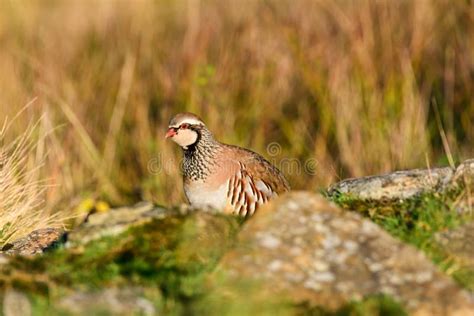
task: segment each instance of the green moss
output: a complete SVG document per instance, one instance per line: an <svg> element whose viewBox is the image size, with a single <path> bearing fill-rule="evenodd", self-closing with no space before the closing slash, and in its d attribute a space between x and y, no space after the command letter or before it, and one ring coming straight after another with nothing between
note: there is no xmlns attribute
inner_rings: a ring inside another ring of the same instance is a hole
<svg viewBox="0 0 474 316"><path fill-rule="evenodd" d="M320 307L306 309L300 314L310 316L376 316L380 315L389 316L402 316L407 314L403 307L393 299L391 297L384 295L372 295L374 296L369 296L360 301L354 301L342 307L335 311L329 311Z"/></svg>
<svg viewBox="0 0 474 316"><path fill-rule="evenodd" d="M474 269L465 267L458 267L454 266L457 268L453 271L452 277L460 284L464 287L471 292L474 292Z"/></svg>
<svg viewBox="0 0 474 316"><path fill-rule="evenodd" d="M339 191L335 191L330 193L326 191L322 192L323 196L345 209L356 211L372 219L378 216L391 216L400 213L406 213L406 209L412 209L427 200L433 200L449 208L463 193L464 189L461 187L456 187L440 192L425 193L408 199L390 200L389 199L379 200L364 199L352 194L343 193Z"/></svg>

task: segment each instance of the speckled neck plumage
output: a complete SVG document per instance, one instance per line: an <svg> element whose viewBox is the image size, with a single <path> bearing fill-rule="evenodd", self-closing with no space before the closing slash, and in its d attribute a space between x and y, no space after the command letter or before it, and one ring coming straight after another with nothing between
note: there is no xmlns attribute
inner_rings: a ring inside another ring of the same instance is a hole
<svg viewBox="0 0 474 316"><path fill-rule="evenodd" d="M216 156L222 146L219 142L215 140L211 132L205 127L201 126L198 130L196 130L199 136L196 142L186 148L183 148L184 154L183 169L184 177L189 180L193 181L204 180L210 175L212 167L216 165Z"/></svg>

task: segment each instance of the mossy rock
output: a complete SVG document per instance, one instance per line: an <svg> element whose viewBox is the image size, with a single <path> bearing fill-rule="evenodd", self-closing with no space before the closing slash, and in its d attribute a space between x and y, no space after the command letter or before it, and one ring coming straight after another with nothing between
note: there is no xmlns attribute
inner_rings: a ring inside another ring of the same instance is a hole
<svg viewBox="0 0 474 316"><path fill-rule="evenodd" d="M62 248L43 256L31 258L13 257L8 264L0 267L0 281L3 290L12 289L37 297L42 297L54 306L59 298L77 291L92 291L105 288L138 287L159 290L165 302L178 301L185 305L191 302L205 291L205 284L204 280L206 273L213 269L220 257L232 244L239 225L238 218L197 212L192 214L171 216L161 219L155 219L143 226L133 227L117 236L101 238L90 242L83 246L74 248Z"/></svg>

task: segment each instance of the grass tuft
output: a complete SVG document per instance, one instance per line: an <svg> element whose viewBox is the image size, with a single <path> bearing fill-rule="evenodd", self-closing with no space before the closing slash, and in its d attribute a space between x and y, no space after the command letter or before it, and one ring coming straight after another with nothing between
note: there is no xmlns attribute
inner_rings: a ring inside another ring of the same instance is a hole
<svg viewBox="0 0 474 316"><path fill-rule="evenodd" d="M44 148L44 139L38 136L39 129L38 124L30 124L25 131L15 138L8 138L10 123L6 120L0 128L0 246L15 239L26 235L36 229L61 226L63 219L60 213L52 214L45 209L46 192L52 183L43 177L41 172L44 166L45 153Z"/></svg>

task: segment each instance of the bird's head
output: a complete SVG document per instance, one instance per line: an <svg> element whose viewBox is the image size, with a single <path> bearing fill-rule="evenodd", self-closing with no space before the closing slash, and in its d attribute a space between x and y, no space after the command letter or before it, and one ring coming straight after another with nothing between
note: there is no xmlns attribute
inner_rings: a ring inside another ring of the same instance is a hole
<svg viewBox="0 0 474 316"><path fill-rule="evenodd" d="M172 118L169 123L168 130L165 136L166 138L170 138L180 146L185 149L194 144L199 140L202 131L205 127L204 123L197 115L190 113L179 113Z"/></svg>

